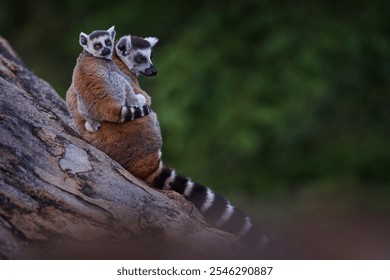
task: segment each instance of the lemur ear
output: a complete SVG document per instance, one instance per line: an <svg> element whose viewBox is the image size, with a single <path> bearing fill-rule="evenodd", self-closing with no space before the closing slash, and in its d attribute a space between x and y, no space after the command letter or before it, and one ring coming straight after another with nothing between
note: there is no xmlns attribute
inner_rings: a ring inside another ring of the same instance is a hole
<svg viewBox="0 0 390 280"><path fill-rule="evenodd" d="M126 55L127 55L131 48L132 47L131 42L131 37L132 36L129 35L121 37L116 46L117 52L117 53L125 56Z"/></svg>
<svg viewBox="0 0 390 280"><path fill-rule="evenodd" d="M158 38L154 37L145 37L147 38L143 38L151 44L151 47L155 46L159 40Z"/></svg>
<svg viewBox="0 0 390 280"><path fill-rule="evenodd" d="M81 46L87 46L88 39L88 35L82 32L81 31L79 38L79 42Z"/></svg>
<svg viewBox="0 0 390 280"><path fill-rule="evenodd" d="M114 39L116 34L115 30L115 26L113 26L107 30L112 38L113 39Z"/></svg>

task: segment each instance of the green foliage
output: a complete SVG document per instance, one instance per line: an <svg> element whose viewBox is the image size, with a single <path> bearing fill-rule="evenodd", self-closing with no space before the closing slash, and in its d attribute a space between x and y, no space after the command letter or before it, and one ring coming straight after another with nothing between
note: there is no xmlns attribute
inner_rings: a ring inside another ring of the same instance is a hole
<svg viewBox="0 0 390 280"><path fill-rule="evenodd" d="M390 174L385 168L390 165L389 130L390 120L388 112L389 98L389 67L390 43L385 34L386 13L384 7L369 5L339 8L338 6L313 4L280 6L265 2L242 1L226 5L224 13L205 8L189 22L185 31L159 53L159 67L161 75L153 88L155 103L160 112L170 112L160 115L165 137L165 148L169 162L182 170L213 185L232 188L267 191L277 188L286 188L312 181L328 180L373 182L388 185Z"/></svg>
<svg viewBox="0 0 390 280"><path fill-rule="evenodd" d="M389 6L386 1L368 2L345 1L328 3L317 1L284 2L247 0L239 1L184 1L173 4L167 1L146 2L68 1L51 2L46 0L18 3L7 0L0 14L1 34L8 38L29 66L64 94L70 83L71 75L79 49L77 34L116 25L118 35L129 33L144 36L158 36L160 41L156 48L154 61L160 73L153 79L141 78L141 85L152 95L155 109L159 115L164 139L163 153L166 163L198 181L220 190L227 189L255 193L278 192L313 182L313 186L332 181L336 185L353 182L363 185L380 185L389 189L390 144L390 123L389 104L390 74Z"/></svg>

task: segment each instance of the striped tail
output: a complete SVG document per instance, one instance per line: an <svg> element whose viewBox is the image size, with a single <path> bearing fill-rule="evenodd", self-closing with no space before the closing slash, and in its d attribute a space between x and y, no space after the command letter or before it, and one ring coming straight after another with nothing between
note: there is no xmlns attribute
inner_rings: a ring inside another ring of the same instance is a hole
<svg viewBox="0 0 390 280"><path fill-rule="evenodd" d="M138 118L143 117L151 113L152 111L150 107L151 106L145 105L141 106L128 106L127 109L127 113L124 117L124 121L132 121Z"/></svg>
<svg viewBox="0 0 390 280"><path fill-rule="evenodd" d="M259 248L263 247L268 240L266 236L254 225L249 217L241 210L233 205L224 197L214 192L209 188L198 183L192 181L188 178L184 176L176 174L175 170L167 167L162 167L156 175L152 184L152 187L159 189L172 190L181 194L194 204L197 209L203 214L206 220L214 226L220 229L235 235L239 237L246 246L251 247L255 247Z"/></svg>

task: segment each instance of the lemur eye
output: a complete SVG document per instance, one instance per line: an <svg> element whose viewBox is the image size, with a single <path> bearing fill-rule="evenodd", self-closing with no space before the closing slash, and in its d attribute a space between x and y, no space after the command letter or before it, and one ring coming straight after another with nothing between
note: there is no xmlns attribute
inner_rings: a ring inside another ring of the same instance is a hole
<svg viewBox="0 0 390 280"><path fill-rule="evenodd" d="M112 44L111 40L107 39L106 41L105 39L105 43L107 46L111 46Z"/></svg>
<svg viewBox="0 0 390 280"><path fill-rule="evenodd" d="M135 62L141 64L141 63L145 63L146 62L146 58L143 56L139 55L135 57Z"/></svg>
<svg viewBox="0 0 390 280"><path fill-rule="evenodd" d="M102 44L100 43L95 43L94 45L94 49L97 50L101 49L102 48Z"/></svg>

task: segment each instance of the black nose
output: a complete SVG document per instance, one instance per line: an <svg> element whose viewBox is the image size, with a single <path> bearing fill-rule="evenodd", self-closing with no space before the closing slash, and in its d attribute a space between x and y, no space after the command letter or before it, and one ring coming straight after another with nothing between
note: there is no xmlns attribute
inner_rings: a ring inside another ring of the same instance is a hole
<svg viewBox="0 0 390 280"><path fill-rule="evenodd" d="M104 56L109 55L111 52L112 51L108 48L106 47L102 50L101 54Z"/></svg>
<svg viewBox="0 0 390 280"><path fill-rule="evenodd" d="M143 74L147 76L153 76L157 75L157 70L152 64L150 67L145 70Z"/></svg>

